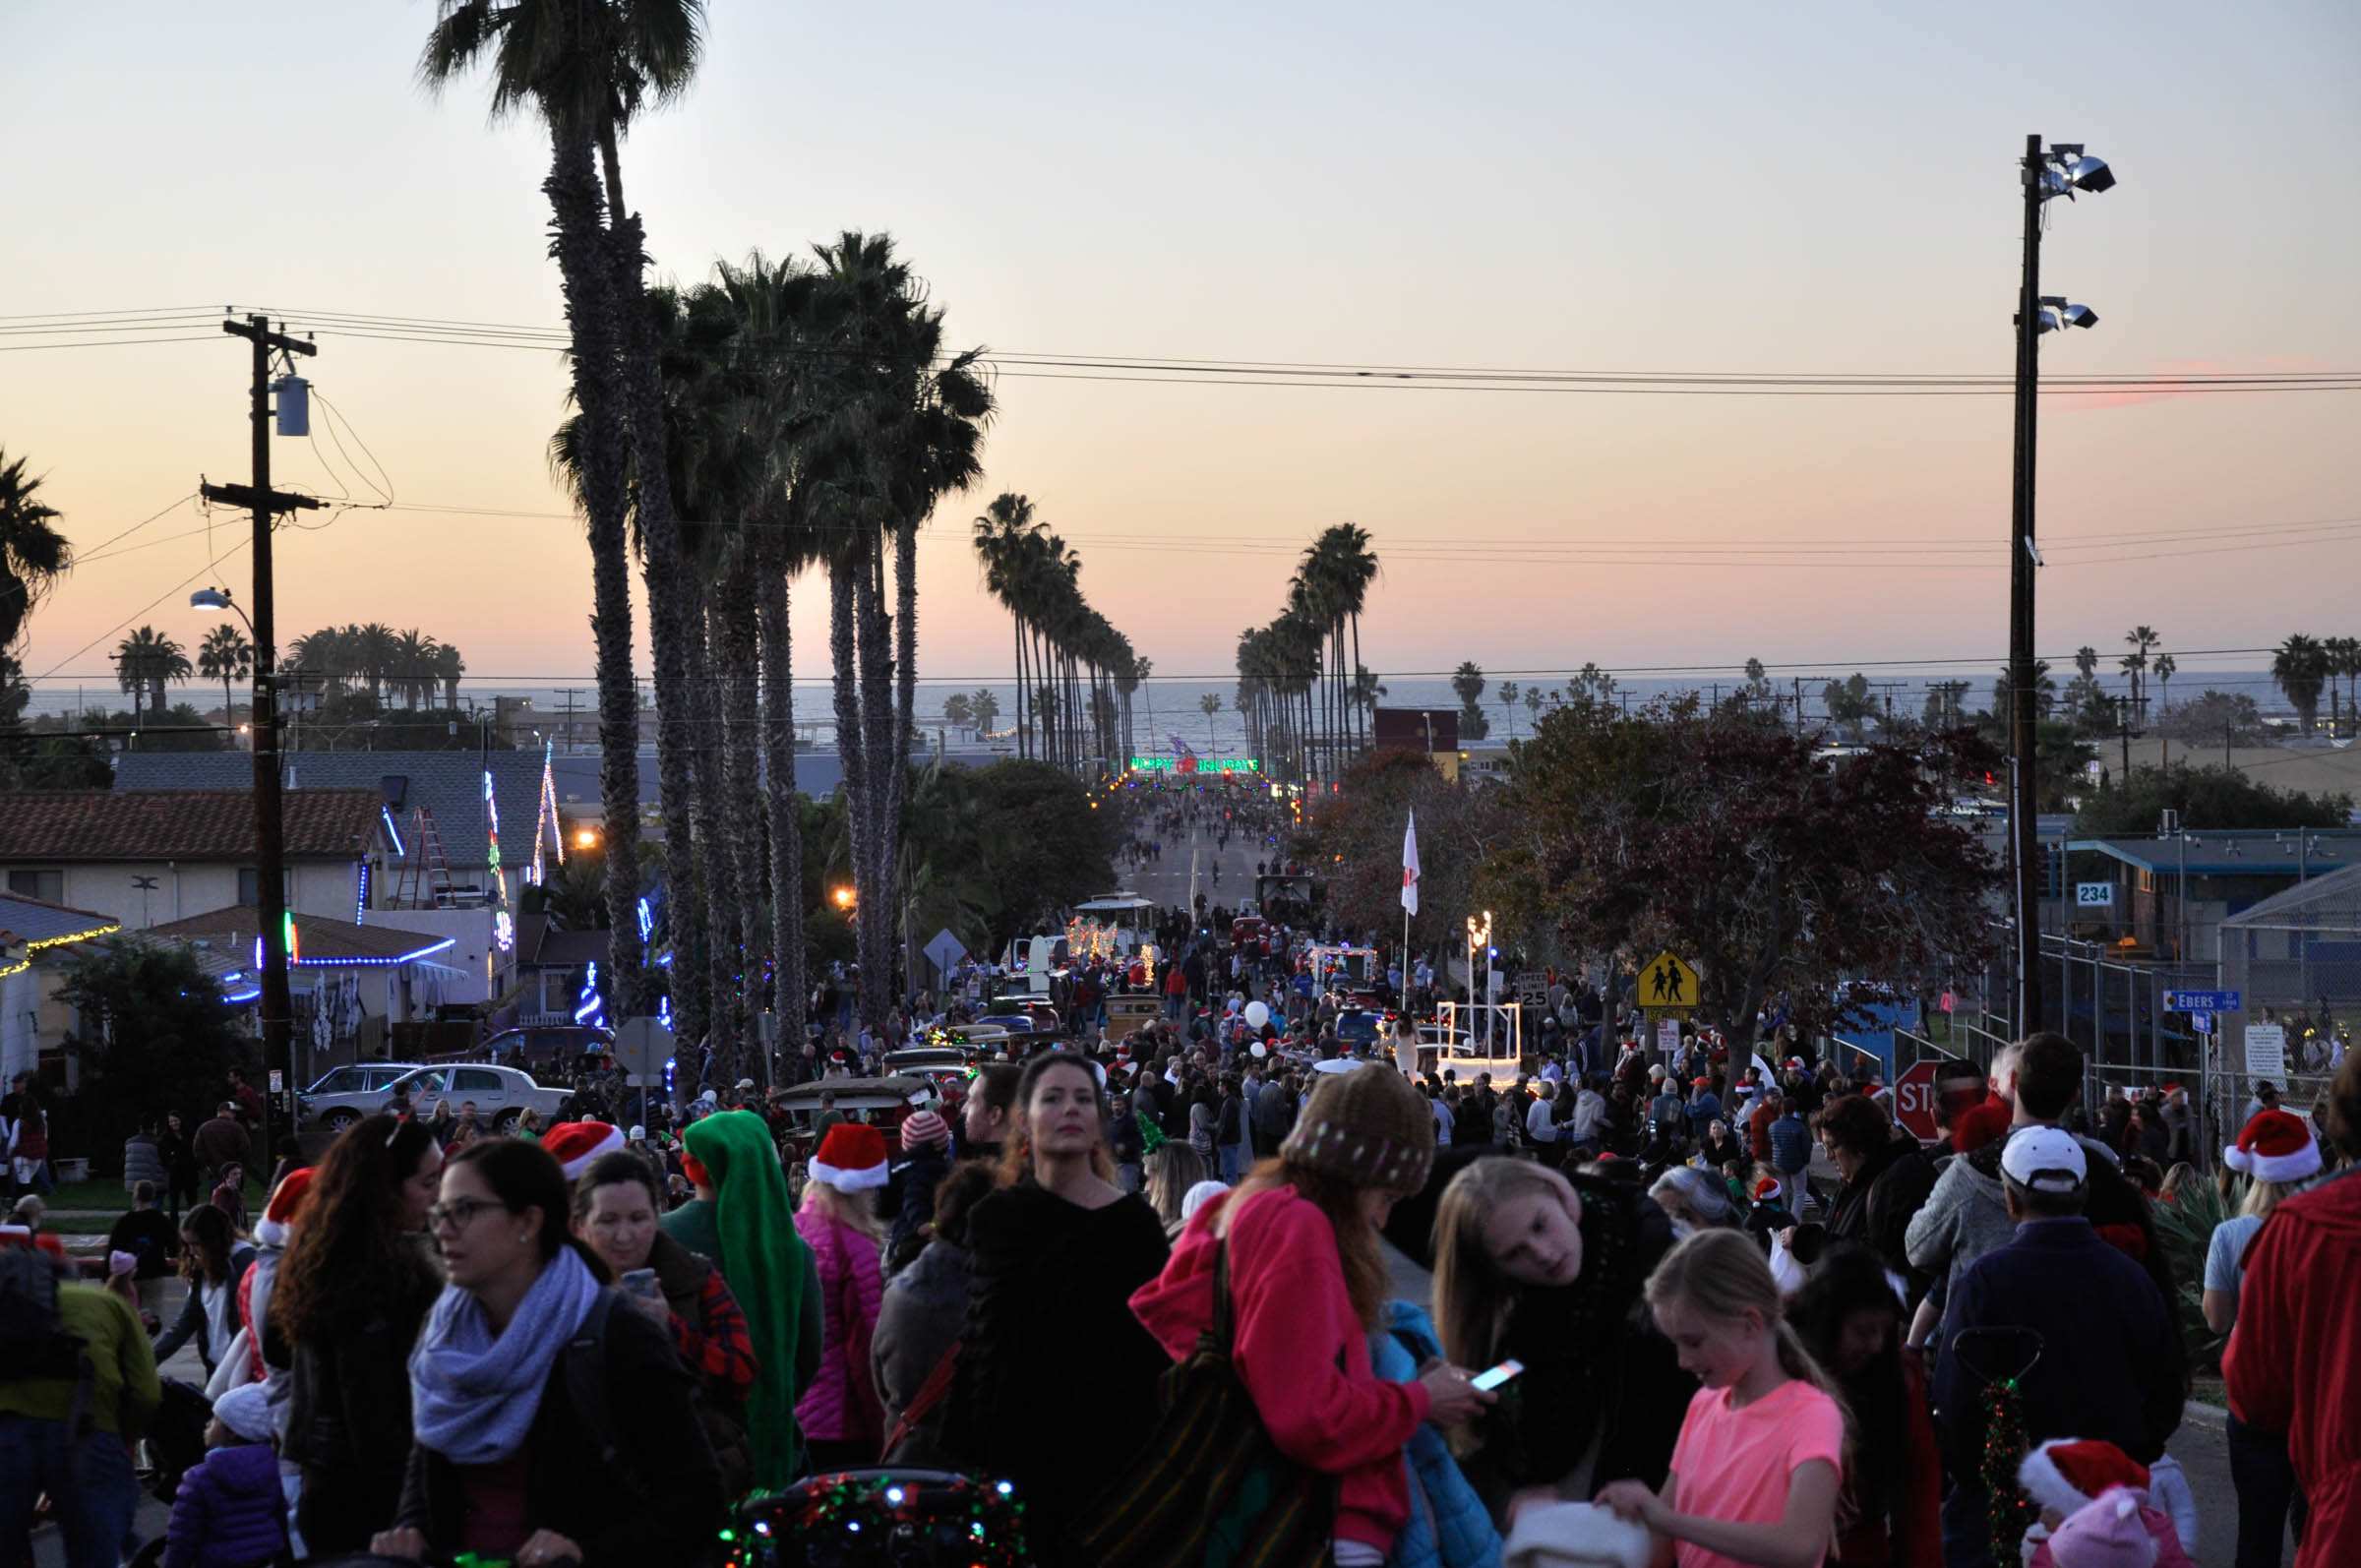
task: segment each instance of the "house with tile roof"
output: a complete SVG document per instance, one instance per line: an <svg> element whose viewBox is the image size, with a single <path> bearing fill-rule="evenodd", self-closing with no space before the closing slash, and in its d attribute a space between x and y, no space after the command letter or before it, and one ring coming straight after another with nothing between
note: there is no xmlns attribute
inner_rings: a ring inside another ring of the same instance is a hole
<svg viewBox="0 0 2361 1568"><path fill-rule="evenodd" d="M0 887L11 894L95 913L131 932L222 909L260 905L259 860L253 794L248 789L23 791L0 796ZM287 794L284 812L286 906L298 914L354 918L385 872L392 846L377 791L317 789Z"/></svg>
<svg viewBox="0 0 2361 1568"><path fill-rule="evenodd" d="M282 781L288 803L317 792L369 791L383 810L393 854L384 879L372 888L372 909L404 904L462 908L498 905L491 883L495 822L510 907L520 899L537 832L555 831L542 817L544 756L539 751L394 752L298 752L285 754ZM252 789L252 757L242 754L123 753L114 758L117 791ZM422 861L438 848L450 890L444 898L401 896L409 885L430 886L445 879L426 873ZM421 829L431 819L434 843L430 848Z"/></svg>

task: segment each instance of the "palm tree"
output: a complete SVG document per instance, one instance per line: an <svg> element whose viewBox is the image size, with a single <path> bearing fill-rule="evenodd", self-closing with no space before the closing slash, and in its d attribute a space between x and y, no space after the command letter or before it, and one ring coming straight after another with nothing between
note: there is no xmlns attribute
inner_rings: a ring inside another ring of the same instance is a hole
<svg viewBox="0 0 2361 1568"><path fill-rule="evenodd" d="M438 19L419 61L421 79L438 89L487 58L493 63L492 112L496 118L530 106L550 132L553 165L545 182L572 343L573 397L586 428L576 489L591 546L604 806L610 864L634 866L637 839L637 697L633 672L626 505L639 527L646 560L650 628L659 687L659 766L667 792L687 788L688 702L682 689L688 629L679 598L688 586L672 513L659 379L649 313L642 305L641 226L623 200L618 145L636 113L685 91L701 48L702 0L438 0ZM608 877L612 969L623 1014L643 1010L635 915L636 877ZM604 189L591 157L594 145L604 159ZM627 500L627 455L636 485Z"/></svg>
<svg viewBox="0 0 2361 1568"><path fill-rule="evenodd" d="M1218 747L1213 719L1222 709L1222 699L1219 694L1210 691L1201 694L1198 705L1200 710L1208 718L1208 753L1214 752Z"/></svg>
<svg viewBox="0 0 2361 1568"><path fill-rule="evenodd" d="M224 724L234 729L236 723L230 686L232 680L250 677L254 663L254 647L237 626L221 623L202 640L198 661L198 670L210 679L220 679L224 688Z"/></svg>
<svg viewBox="0 0 2361 1568"><path fill-rule="evenodd" d="M2145 674L2149 667L2149 650L2160 643L2160 636L2152 628L2144 625L2133 628L2123 638L2135 651L2120 658L2119 665L2130 677L2132 686L2131 696L2135 710L2139 709L2146 693Z"/></svg>
<svg viewBox="0 0 2361 1568"><path fill-rule="evenodd" d="M391 657L391 687L405 708L414 709L430 703L434 684L433 669L437 644L434 638L413 627L394 636Z"/></svg>
<svg viewBox="0 0 2361 1568"><path fill-rule="evenodd" d="M970 696L970 711L980 738L989 736L999 714L999 707L997 695L990 688L981 688Z"/></svg>
<svg viewBox="0 0 2361 1568"><path fill-rule="evenodd" d="M442 685L446 707L454 711L458 706L458 687L465 670L465 662L458 647L447 642L437 643L432 676Z"/></svg>
<svg viewBox="0 0 2361 1568"><path fill-rule="evenodd" d="M2048 715L2056 699L2056 682L2049 672L2049 663L2045 660L2034 660L2032 666L2034 702L2037 715L2044 717ZM2012 709L2011 681L2010 669L2004 666L1993 688L1993 713L2005 727Z"/></svg>
<svg viewBox="0 0 2361 1568"><path fill-rule="evenodd" d="M2345 731L2348 735L2361 727L2361 709L2356 709L2354 686L2357 679L2361 679L2361 639L2349 635L2325 638L2323 645L2331 660L2331 675L2346 678L2347 690L2344 703Z"/></svg>
<svg viewBox="0 0 2361 1568"><path fill-rule="evenodd" d="M386 687L395 674L400 650L399 637L389 626L373 622L357 628L355 656L359 673L365 681L373 699L382 700Z"/></svg>
<svg viewBox="0 0 2361 1568"><path fill-rule="evenodd" d="M29 623L31 612L57 578L72 566L72 546L52 525L62 519L62 514L39 499L40 478L27 474L25 457L11 458L0 449L0 652L15 647Z"/></svg>
<svg viewBox="0 0 2361 1568"><path fill-rule="evenodd" d="M2087 680L2094 679L2099 657L2094 647L2087 644L2078 648L2074 660L2079 675Z"/></svg>
<svg viewBox="0 0 2361 1568"><path fill-rule="evenodd" d="M2320 695L2331 675L2331 658L2319 638L2299 633L2290 634L2275 652L2270 674L2296 710L2301 732L2308 737L2316 728Z"/></svg>
<svg viewBox="0 0 2361 1568"><path fill-rule="evenodd" d="M1027 688L1025 619L1020 598L1022 559L1027 536L1037 534L1041 527L1028 497L1012 493L1001 493L972 521L974 544L988 588L1011 615L1014 636L1019 754L1031 754L1024 719L1025 693Z"/></svg>
<svg viewBox="0 0 2361 1568"><path fill-rule="evenodd" d="M2161 707L2164 712L2169 712L2169 682L2177 671L2177 661L2171 653L2158 654L2152 665L2152 673L2160 688Z"/></svg>
<svg viewBox="0 0 2361 1568"><path fill-rule="evenodd" d="M1514 708L1520 696L1520 690L1517 683L1510 681L1501 683L1497 695L1510 722L1510 739L1515 740L1514 715Z"/></svg>
<svg viewBox="0 0 2361 1568"><path fill-rule="evenodd" d="M115 653L120 688L133 696L135 725L140 722L143 694L149 711L160 712L165 702L166 683L186 680L193 671L182 644L150 626L143 626L119 641Z"/></svg>

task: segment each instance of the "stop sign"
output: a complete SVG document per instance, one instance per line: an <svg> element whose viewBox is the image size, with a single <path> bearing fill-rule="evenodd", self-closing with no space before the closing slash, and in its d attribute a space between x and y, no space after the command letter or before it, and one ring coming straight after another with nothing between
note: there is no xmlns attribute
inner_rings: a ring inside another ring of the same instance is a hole
<svg viewBox="0 0 2361 1568"><path fill-rule="evenodd" d="M1936 1061L1921 1060L1914 1063L1900 1076L1895 1087L1895 1113L1897 1121L1922 1142L1932 1142L1943 1136L1937 1124Z"/></svg>

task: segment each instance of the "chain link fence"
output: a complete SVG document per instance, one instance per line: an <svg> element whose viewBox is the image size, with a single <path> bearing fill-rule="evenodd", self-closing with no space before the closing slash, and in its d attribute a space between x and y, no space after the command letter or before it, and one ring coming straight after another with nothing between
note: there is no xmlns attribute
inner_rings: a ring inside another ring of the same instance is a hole
<svg viewBox="0 0 2361 1568"><path fill-rule="evenodd" d="M2308 1116L2350 1047L2355 1020L2361 1020L2361 866L2306 881L2225 920L2221 927L2220 989L2239 992L2242 1009L2222 1015L2215 1056L2222 1121L2234 1131L2261 1082L2269 1081L2279 1089L2281 1108Z"/></svg>

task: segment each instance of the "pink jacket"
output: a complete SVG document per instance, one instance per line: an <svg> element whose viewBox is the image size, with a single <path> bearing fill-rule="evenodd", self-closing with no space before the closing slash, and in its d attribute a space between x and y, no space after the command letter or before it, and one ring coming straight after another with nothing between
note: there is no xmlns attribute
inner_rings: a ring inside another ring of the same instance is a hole
<svg viewBox="0 0 2361 1568"><path fill-rule="evenodd" d="M2169 1517L2160 1511L2144 1503L2139 1510L2140 1519L2155 1546L2156 1553L2152 1568L2197 1568L2186 1551ZM2053 1555L2051 1540L2042 1538L2033 1547L2028 1561L2028 1568L2060 1568ZM2028 1533L2028 1544L2033 1544L2033 1533Z"/></svg>
<svg viewBox="0 0 2361 1568"><path fill-rule="evenodd" d="M1388 1550L1411 1506L1402 1450L1429 1410L1423 1386L1380 1380L1372 1372L1365 1329L1352 1309L1333 1229L1320 1210L1289 1188L1256 1193L1245 1200L1229 1231L1229 1279L1234 1304L1234 1364L1278 1449L1300 1463L1340 1478L1337 1536ZM1188 1355L1213 1316L1212 1276L1217 1241L1211 1224L1231 1203L1223 1193L1192 1216L1162 1275L1133 1295L1130 1304L1140 1320L1177 1360Z"/></svg>
<svg viewBox="0 0 2361 1568"><path fill-rule="evenodd" d="M881 1404L871 1373L871 1346L880 1307L882 1288L878 1243L852 1227L803 1208L794 1216L797 1230L814 1252L822 1306L824 1332L819 1369L795 1408L805 1437L820 1441L881 1440L884 1434Z"/></svg>

